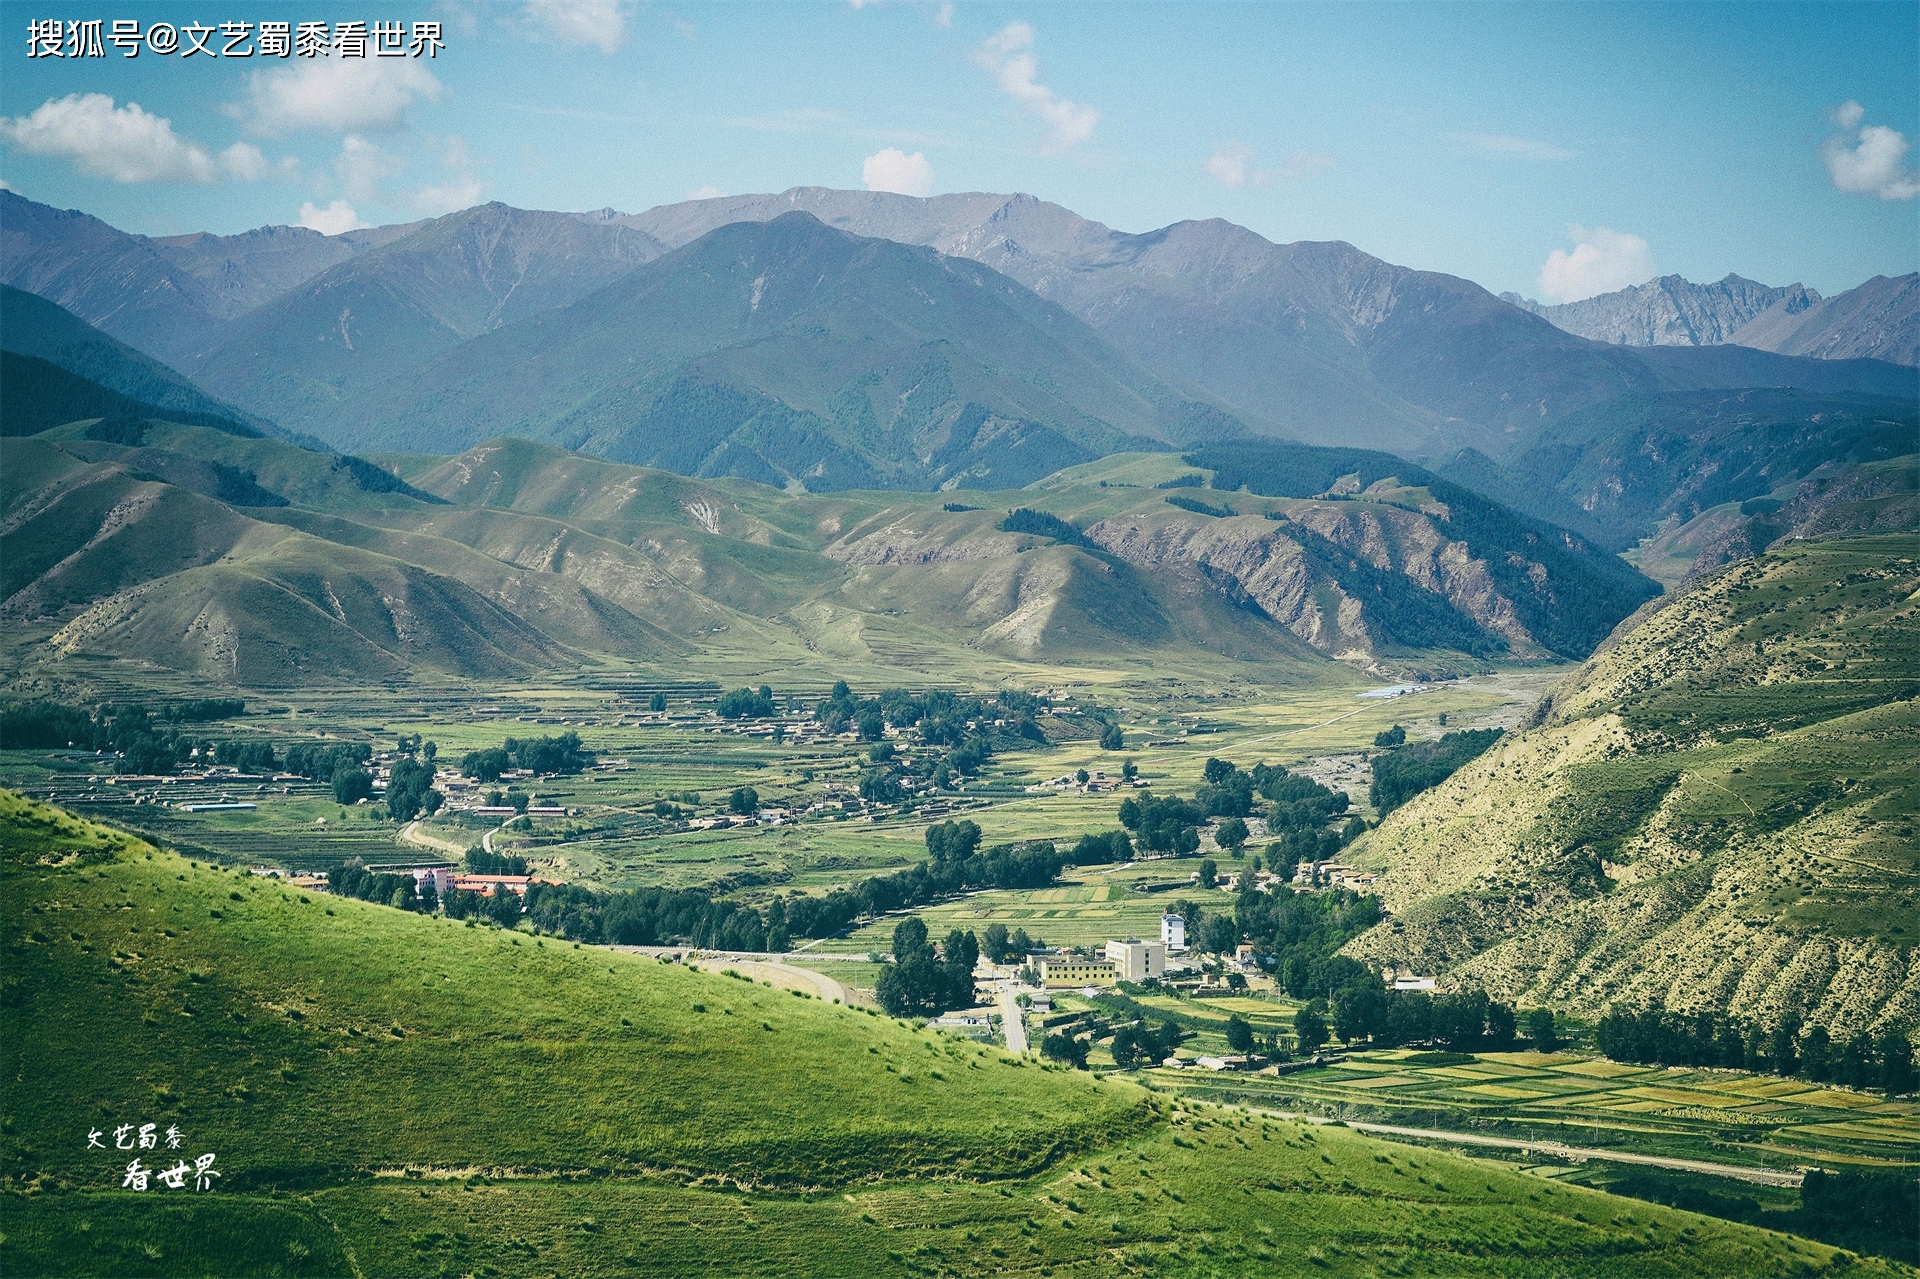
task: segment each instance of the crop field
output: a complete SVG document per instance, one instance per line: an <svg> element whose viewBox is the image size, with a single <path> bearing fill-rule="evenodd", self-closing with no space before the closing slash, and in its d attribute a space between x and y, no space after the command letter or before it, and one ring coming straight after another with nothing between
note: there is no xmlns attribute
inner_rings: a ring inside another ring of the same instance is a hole
<svg viewBox="0 0 1920 1279"><path fill-rule="evenodd" d="M1836 1087L1728 1070L1632 1066L1577 1054L1483 1053L1459 1064L1424 1064L1412 1050L1355 1053L1335 1066L1274 1078L1247 1076L1196 1080L1187 1072L1152 1071L1168 1087L1197 1089L1197 1095L1269 1096L1312 1111L1417 1126L1539 1135L1574 1145L1604 1146L1727 1162L1791 1167L1815 1160L1839 1166L1896 1166L1909 1163L1920 1144L1920 1104ZM1196 1001L1176 1001L1183 1013Z"/></svg>
<svg viewBox="0 0 1920 1279"><path fill-rule="evenodd" d="M742 1274L1276 1272L1347 1274L1790 1275L1833 1266L1836 1250L1801 1239L1528 1177L1497 1164L1182 1099L1041 1064L725 974L295 892L172 854L12 796L0 795L0 920L9 954L4 1006L37 1033L0 1040L0 1069L17 1082L0 1136L0 1269L9 1274L552 1275L731 1273ZM215 1154L221 1179L212 1193L123 1187L125 1124L178 1128L186 1155ZM1892 1273L1869 1257L1853 1273Z"/></svg>
<svg viewBox="0 0 1920 1279"><path fill-rule="evenodd" d="M860 775L866 749L850 737L796 741L808 722L803 710L785 719L794 736L777 745L767 724L730 725L687 697L711 697L715 686L640 682L610 690L579 686L313 694L296 702L252 701L243 719L205 726L209 740L266 740L280 750L300 741L366 741L381 749L402 733L434 740L444 761L518 737L578 732L603 765L578 776L538 779L525 786L538 802L569 807L567 818L538 818L493 840L496 851L525 855L546 874L609 889L655 886L718 888L752 900L769 889L823 891L924 857L923 832L932 821L963 816L982 825L985 844L1043 838L1069 842L1088 831L1114 829L1118 795L1042 785L1081 769L1114 777L1129 757L1155 788L1190 793L1210 755L1299 766L1347 786L1356 807L1365 812L1365 770L1351 767L1382 728L1402 722L1416 739L1463 726L1510 725L1523 716L1555 672L1522 670L1432 685L1413 697L1361 698L1355 685L1281 691L1243 684L1215 690L1204 683L1060 684L1054 691L1118 708L1128 744L1123 752L1102 751L1089 738L1064 736L1042 749L1004 753L930 814L896 806L837 807ZM288 779L245 778L109 784L110 761L53 752L0 751L0 786L69 804L192 855L225 863L321 871L357 856L372 865L433 861L480 842L497 823L451 811L421 824L412 843L371 807L343 808L321 786ZM1116 934L1157 932L1160 897L1134 899L1103 875L1104 903L1078 901L1087 884L1069 885L1065 900L1034 908L1040 935L1075 945ZM652 816L653 805L667 799L702 815L720 812L734 787L753 786L763 807L831 805L794 825L686 831ZM175 806L189 801L230 800L257 804L253 810L188 813ZM780 700L805 708L825 688L776 689ZM670 692L669 715L649 714L644 702L656 689ZM864 935L851 949L875 948Z"/></svg>

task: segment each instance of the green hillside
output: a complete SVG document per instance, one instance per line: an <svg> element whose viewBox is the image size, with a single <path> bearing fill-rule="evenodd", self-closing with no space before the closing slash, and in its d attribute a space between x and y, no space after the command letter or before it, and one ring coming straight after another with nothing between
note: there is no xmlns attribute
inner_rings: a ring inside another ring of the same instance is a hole
<svg viewBox="0 0 1920 1279"><path fill-rule="evenodd" d="M932 488L953 480L988 488L1014 487L1119 448L1237 431L1227 415L1187 402L1064 311L987 268L925 249L851 236L798 213L769 222L730 225L647 265L579 302L525 318L423 363L309 425L344 445L452 452L504 433L548 440L620 461L813 489Z"/></svg>
<svg viewBox="0 0 1920 1279"><path fill-rule="evenodd" d="M1401 807L1352 851L1357 861L1384 872L1379 888L1394 917L1350 945L1352 953L1483 986L1496 997L1596 1013L1610 1006L1722 1014L1766 1031L1787 1022L1823 1027L1835 1041L1910 1025L1920 980L1911 964L1920 881L1912 830L1920 798L1920 644L1913 599L1920 582L1920 538L1907 534L1802 543L1736 563L1651 606L1549 697L1533 730L1508 737L1446 782Z"/></svg>
<svg viewBox="0 0 1920 1279"><path fill-rule="evenodd" d="M1194 499L1155 486L1197 473L1171 454L1123 454L1054 474L1030 490L797 494L737 479L706 480L614 463L523 440L497 440L453 458L389 458L405 478L365 460L154 419L82 420L7 443L0 506L12 514L0 609L15 619L14 660L35 666L80 657L153 665L247 688L445 678L516 678L538 669L811 670L830 680L858 668L891 683L1015 663L1227 662L1307 680L1344 679L1325 659L1381 672L1471 672L1499 655L1538 660L1580 655L1654 588L1617 559L1439 480L1414 488L1386 475L1359 494L1344 489L1345 452L1301 449L1320 470L1299 496Z"/></svg>
<svg viewBox="0 0 1920 1279"><path fill-rule="evenodd" d="M0 1263L9 1274L520 1274L985 1272L1113 1269L1261 1273L1786 1275L1850 1262L1821 1245L1541 1181L1443 1153L1380 1144L1355 1134L1167 1099L717 973L297 891L244 873L201 865L0 793L0 899L9 958L0 993L9 1021L36 1029L0 1040L6 1091L0 1126ZM209 1154L221 1178L210 1192L122 1188L130 1159L150 1168ZM179 1130L179 1152L115 1150L122 1124Z"/></svg>

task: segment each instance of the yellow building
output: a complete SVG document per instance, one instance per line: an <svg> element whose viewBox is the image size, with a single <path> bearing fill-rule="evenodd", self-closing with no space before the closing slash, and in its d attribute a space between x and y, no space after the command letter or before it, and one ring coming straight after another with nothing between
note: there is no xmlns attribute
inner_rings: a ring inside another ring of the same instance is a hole
<svg viewBox="0 0 1920 1279"><path fill-rule="evenodd" d="M1040 967L1042 984L1047 987L1075 987L1093 985L1111 985L1118 979L1115 964L1106 960L1092 960L1064 957L1042 960Z"/></svg>

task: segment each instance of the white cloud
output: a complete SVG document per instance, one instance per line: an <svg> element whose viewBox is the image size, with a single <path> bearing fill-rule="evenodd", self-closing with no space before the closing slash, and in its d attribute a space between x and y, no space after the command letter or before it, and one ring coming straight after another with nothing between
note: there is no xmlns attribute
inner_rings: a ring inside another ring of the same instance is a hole
<svg viewBox="0 0 1920 1279"><path fill-rule="evenodd" d="M921 151L908 155L895 148L886 148L865 159L862 164L862 178L869 191L888 192L924 198L932 194L934 181L932 167Z"/></svg>
<svg viewBox="0 0 1920 1279"><path fill-rule="evenodd" d="M418 212L437 217L479 203L483 192L483 185L472 170L472 161L463 139L457 136L448 136L442 148L441 165L444 172L441 181L418 188L407 199L407 203Z"/></svg>
<svg viewBox="0 0 1920 1279"><path fill-rule="evenodd" d="M153 182L212 183L223 177L221 166L198 144L175 133L168 118L152 115L133 102L119 108L108 94L73 94L61 99L50 99L28 116L0 119L0 133L28 153L65 158L82 172L127 184Z"/></svg>
<svg viewBox="0 0 1920 1279"><path fill-rule="evenodd" d="M265 177L272 171L272 167L258 148L246 142L237 142L220 153L219 162L222 168L229 176L241 181L253 181Z"/></svg>
<svg viewBox="0 0 1920 1279"><path fill-rule="evenodd" d="M934 16L935 23L943 28L952 28L955 8L951 0L942 0L938 7Z"/></svg>
<svg viewBox="0 0 1920 1279"><path fill-rule="evenodd" d="M413 59L313 60L286 68L250 73L245 103L230 104L223 109L257 135L274 136L309 130L328 132L389 132L404 124L407 111L416 100L438 101L445 93L440 83L421 63Z"/></svg>
<svg viewBox="0 0 1920 1279"><path fill-rule="evenodd" d="M4 178L0 178L0 191L12 191L13 189L9 183Z"/></svg>
<svg viewBox="0 0 1920 1279"><path fill-rule="evenodd" d="M1231 141L1217 148L1213 154L1204 162L1203 169L1227 188L1234 189L1246 186L1250 180L1258 181L1260 175L1250 168L1256 153L1249 147L1237 141Z"/></svg>
<svg viewBox="0 0 1920 1279"><path fill-rule="evenodd" d="M1202 166L1205 172L1231 190L1247 186L1264 186L1276 179L1297 179L1309 177L1332 166L1334 161L1332 156L1303 150L1293 152L1284 165L1269 168L1255 167L1256 151L1237 140L1231 140L1218 147Z"/></svg>
<svg viewBox="0 0 1920 1279"><path fill-rule="evenodd" d="M687 193L686 200L704 200L720 198L725 194L719 188L711 184L703 184Z"/></svg>
<svg viewBox="0 0 1920 1279"><path fill-rule="evenodd" d="M1861 126L1866 111L1859 102L1848 101L1831 112L1831 119L1848 133L1828 139L1823 148L1823 158L1835 187L1844 192L1877 196L1885 200L1908 200L1920 195L1920 172L1902 163L1911 145L1902 133L1882 125Z"/></svg>
<svg viewBox="0 0 1920 1279"><path fill-rule="evenodd" d="M1453 135L1454 141L1469 150L1482 154L1543 161L1558 161L1573 158L1576 153L1568 149L1536 140L1517 136L1481 133L1463 133Z"/></svg>
<svg viewBox="0 0 1920 1279"><path fill-rule="evenodd" d="M1569 228L1570 237L1576 242L1572 251L1553 249L1539 273L1539 289L1545 298L1562 304L1640 284L1654 277L1656 273L1649 247L1645 239L1599 226L1588 228L1575 225Z"/></svg>
<svg viewBox="0 0 1920 1279"><path fill-rule="evenodd" d="M616 52L626 40L627 5L621 0L523 0L521 15L531 26L561 44L595 47L607 55Z"/></svg>
<svg viewBox="0 0 1920 1279"><path fill-rule="evenodd" d="M378 186L384 179L397 175L404 167L401 159L388 153L374 143L355 135L349 135L342 140L341 149L334 163L334 169L350 199L364 201L376 200Z"/></svg>
<svg viewBox="0 0 1920 1279"><path fill-rule="evenodd" d="M1037 64L1032 48L1035 33L1029 24L1015 20L982 44L974 53L975 61L993 75L1002 91L1049 125L1053 135L1050 152L1063 152L1091 138L1100 114L1095 108L1067 100L1037 80Z"/></svg>
<svg viewBox="0 0 1920 1279"><path fill-rule="evenodd" d="M310 202L303 203L294 225L317 230L324 235L333 236L370 225L360 217L351 205L345 200L334 200L326 208L320 208Z"/></svg>

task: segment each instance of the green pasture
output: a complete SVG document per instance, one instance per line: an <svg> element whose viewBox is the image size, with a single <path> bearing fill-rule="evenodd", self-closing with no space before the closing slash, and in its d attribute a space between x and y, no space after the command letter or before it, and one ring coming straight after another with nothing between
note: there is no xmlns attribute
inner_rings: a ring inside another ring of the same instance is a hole
<svg viewBox="0 0 1920 1279"><path fill-rule="evenodd" d="M60 812L0 794L0 902L10 960L1 993L10 1023L34 1032L0 1038L0 1267L10 1274L336 1274L383 1275L688 1273L1202 1269L1226 1273L1554 1273L1787 1274L1829 1264L1830 1248L1531 1180L1490 1165L1169 1099L717 973L299 892L170 854ZM121 1190L124 1151L88 1149L86 1133L146 1122L182 1129L189 1153L215 1152L224 1178L214 1193Z"/></svg>

